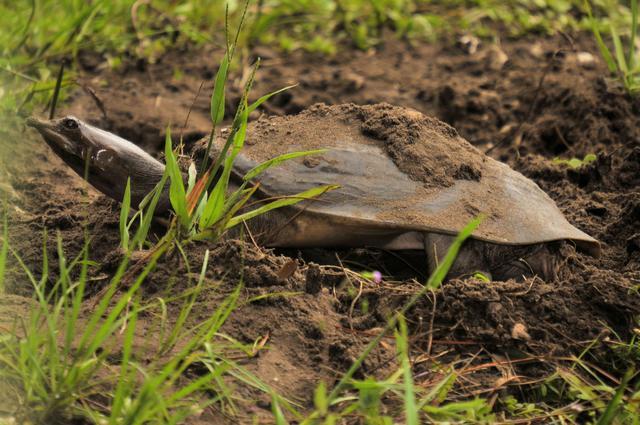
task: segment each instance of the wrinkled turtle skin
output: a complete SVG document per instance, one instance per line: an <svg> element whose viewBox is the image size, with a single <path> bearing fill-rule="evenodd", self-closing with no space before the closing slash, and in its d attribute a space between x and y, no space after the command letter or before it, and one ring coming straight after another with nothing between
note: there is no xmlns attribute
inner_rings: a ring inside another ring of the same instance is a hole
<svg viewBox="0 0 640 425"><path fill-rule="evenodd" d="M569 223L552 200L533 182L504 164L485 156L457 134L452 127L413 110L384 104L363 106L349 104L336 106L316 105L295 116L262 118L249 125L245 147L235 162L232 178L239 181L246 172L263 161L288 152L326 148L323 154L290 160L268 170L259 177L259 196L265 198L290 196L321 185L336 184L340 187L319 197L251 220L248 224L254 238L269 247L372 247L391 250L425 250L431 272L441 261L456 234L471 220L481 214L484 218L478 228L463 246L448 276L455 277L480 272L500 280L537 275L550 281L556 275L559 243L568 242L594 255L599 255L600 243ZM105 133L72 117L46 123L33 119L28 123L38 129L57 154L82 175L60 139L93 161L94 186L116 200L126 184L127 176L132 176L132 205L136 204L161 177L163 168L158 161L123 152L121 138L116 151L94 140ZM193 148L194 157L202 157L206 144L204 139ZM67 127L75 127L67 120L75 120L79 125L74 136ZM119 158L105 165L99 158ZM164 198L159 209L169 208L169 201ZM109 191L102 181L109 174ZM111 163L118 166L112 171L108 168ZM222 144L224 136L216 138Z"/></svg>

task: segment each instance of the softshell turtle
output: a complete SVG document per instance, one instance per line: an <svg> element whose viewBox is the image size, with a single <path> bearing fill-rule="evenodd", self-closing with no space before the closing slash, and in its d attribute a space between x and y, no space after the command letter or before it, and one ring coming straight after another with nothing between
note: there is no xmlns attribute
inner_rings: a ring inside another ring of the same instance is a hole
<svg viewBox="0 0 640 425"><path fill-rule="evenodd" d="M596 240L570 224L550 198L533 182L504 164L484 155L462 138L451 126L413 110L384 104L364 106L348 104L336 106L316 105L295 116L262 118L249 125L245 147L235 162L233 176L238 179L259 163L287 152L324 148L329 150L321 155L291 160L268 170L260 178L259 196L267 198L289 196L320 185L337 184L341 187L309 201L253 219L248 223L252 232L264 245L272 247L372 247L393 250L425 250L431 271L443 257L456 234L474 217L483 214L485 218L460 252L449 276L458 276L480 271L496 279L504 279L535 275L551 280L555 275L558 242L568 241L596 256L601 248ZM132 144L72 117L51 121L29 120L28 124L38 129L53 150L82 176L84 158L89 160L89 182L114 199L121 200L127 178L131 178L133 205L140 201L161 177L165 166ZM195 145L194 153L203 152L205 140ZM169 201L163 198L158 210L169 209Z"/></svg>

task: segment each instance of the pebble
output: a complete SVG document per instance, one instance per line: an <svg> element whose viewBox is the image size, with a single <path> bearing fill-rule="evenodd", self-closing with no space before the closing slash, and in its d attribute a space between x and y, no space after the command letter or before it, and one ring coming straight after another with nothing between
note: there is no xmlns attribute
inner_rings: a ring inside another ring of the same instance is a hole
<svg viewBox="0 0 640 425"><path fill-rule="evenodd" d="M531 336L528 333L527 329L525 325L521 323L515 323L512 329L511 334L512 338L519 340L527 341L531 340Z"/></svg>
<svg viewBox="0 0 640 425"><path fill-rule="evenodd" d="M594 56L594 55L589 52L583 51L576 53L576 59L579 65L587 69L591 69L595 68L596 64L596 60Z"/></svg>
<svg viewBox="0 0 640 425"><path fill-rule="evenodd" d="M533 56L537 58L540 58L544 56L545 52L545 51L541 43L535 43L529 48L529 53Z"/></svg>
<svg viewBox="0 0 640 425"><path fill-rule="evenodd" d="M477 52L480 42L478 38L472 35L462 35L458 40L457 44L466 54L471 55L475 54Z"/></svg>
<svg viewBox="0 0 640 425"><path fill-rule="evenodd" d="M485 67L490 70L495 71L500 71L508 61L509 59L508 55L497 45L493 45L487 49L484 57Z"/></svg>

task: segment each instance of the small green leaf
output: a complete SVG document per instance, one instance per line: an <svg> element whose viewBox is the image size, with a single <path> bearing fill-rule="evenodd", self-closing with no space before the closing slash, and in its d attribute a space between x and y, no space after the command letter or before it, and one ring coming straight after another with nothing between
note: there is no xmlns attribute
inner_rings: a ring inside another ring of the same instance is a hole
<svg viewBox="0 0 640 425"><path fill-rule="evenodd" d="M483 282L487 282L487 283L491 281L488 276L483 273L479 271L477 271L473 273L472 277Z"/></svg>

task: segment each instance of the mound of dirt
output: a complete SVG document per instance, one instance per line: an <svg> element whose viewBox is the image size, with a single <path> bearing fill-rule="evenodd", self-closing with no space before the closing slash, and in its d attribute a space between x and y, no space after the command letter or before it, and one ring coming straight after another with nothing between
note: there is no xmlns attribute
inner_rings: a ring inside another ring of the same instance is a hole
<svg viewBox="0 0 640 425"><path fill-rule="evenodd" d="M264 161L278 155L290 152L292 145L303 150L338 147L352 143L383 146L398 168L412 179L421 183L427 188L450 187L457 180L480 180L485 156L460 136L454 128L435 118L426 116L415 110L383 103L363 106L352 104L334 105L316 104L296 115L262 118L250 127L247 136L248 147L244 153L255 160ZM263 139L284 141L282 143L260 143Z"/></svg>
<svg viewBox="0 0 640 425"><path fill-rule="evenodd" d="M436 118L428 117L417 111L385 104L378 106L369 106L361 107L359 113L363 119L362 129L363 133L382 141L390 155L398 167L412 178L422 182L427 186L434 185L449 186L453 184L453 180L480 180L482 163L487 159L468 142L460 137L454 128Z"/></svg>

